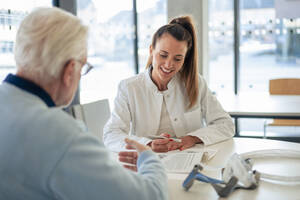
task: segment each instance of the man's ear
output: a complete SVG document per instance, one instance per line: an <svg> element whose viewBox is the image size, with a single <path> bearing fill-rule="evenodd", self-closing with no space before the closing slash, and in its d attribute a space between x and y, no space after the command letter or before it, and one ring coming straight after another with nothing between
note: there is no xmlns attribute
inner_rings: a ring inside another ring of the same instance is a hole
<svg viewBox="0 0 300 200"><path fill-rule="evenodd" d="M65 86L70 87L70 86L72 83L75 76L75 70L76 64L74 60L69 60L71 61L68 61L64 68L62 75L62 81Z"/></svg>

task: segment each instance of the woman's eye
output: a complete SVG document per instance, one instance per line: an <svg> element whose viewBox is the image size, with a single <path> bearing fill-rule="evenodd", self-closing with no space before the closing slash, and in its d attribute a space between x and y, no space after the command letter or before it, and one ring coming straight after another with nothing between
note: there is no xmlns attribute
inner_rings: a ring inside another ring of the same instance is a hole
<svg viewBox="0 0 300 200"><path fill-rule="evenodd" d="M167 58L167 55L163 55L161 54L159 55L163 58Z"/></svg>
<svg viewBox="0 0 300 200"><path fill-rule="evenodd" d="M175 58L175 61L179 62L183 59L178 58Z"/></svg>

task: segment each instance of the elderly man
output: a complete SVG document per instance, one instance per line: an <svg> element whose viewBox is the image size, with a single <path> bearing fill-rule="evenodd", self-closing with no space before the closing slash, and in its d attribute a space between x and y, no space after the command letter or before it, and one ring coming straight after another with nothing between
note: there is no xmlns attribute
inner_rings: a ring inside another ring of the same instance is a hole
<svg viewBox="0 0 300 200"><path fill-rule="evenodd" d="M136 148L139 153L139 158L135 152L120 153L120 160L129 163L137 163L137 167L126 166L130 169L137 169L137 173L122 167L115 161L110 159L109 154L101 142L87 132L85 127L59 108L70 104L77 87L83 68L86 64L87 50L87 27L81 24L80 20L74 16L57 8L39 8L27 16L21 24L16 37L15 56L17 67L16 75L9 74L0 87L0 118L1 122L0 137L0 199L28 199L32 200L57 199L140 199L167 199L166 176L162 165L157 156L152 153L147 147L132 140L126 140L129 147Z"/></svg>

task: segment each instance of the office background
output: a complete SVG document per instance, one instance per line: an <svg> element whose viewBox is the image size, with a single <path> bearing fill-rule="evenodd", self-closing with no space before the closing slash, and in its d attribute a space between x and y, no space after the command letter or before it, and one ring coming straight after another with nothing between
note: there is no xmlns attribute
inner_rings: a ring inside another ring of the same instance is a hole
<svg viewBox="0 0 300 200"><path fill-rule="evenodd" d="M15 71L15 65L13 57L13 48L16 31L20 22L34 7L43 6L57 6L67 10L79 16L90 28L89 52L88 61L97 67L93 72L82 78L75 103L86 103L105 98L110 99L110 106L113 107L113 99L116 94L118 82L123 79L143 71L146 63L152 36L156 29L169 21L172 17L187 14L192 15L198 28L199 64L199 71L205 77L211 90L216 94L237 93L267 93L269 80L273 78L300 78L300 18L296 15L290 15L279 9L288 1L282 0L201 0L112 0L108 1L100 0L29 0L25 1L15 0L6 1L1 0L0 7L0 81L8 74ZM263 126L265 119L239 119L240 136L260 137L263 133ZM296 138L300 137L300 127L276 127L269 130L269 136L291 136ZM299 3L291 6L300 9Z"/></svg>

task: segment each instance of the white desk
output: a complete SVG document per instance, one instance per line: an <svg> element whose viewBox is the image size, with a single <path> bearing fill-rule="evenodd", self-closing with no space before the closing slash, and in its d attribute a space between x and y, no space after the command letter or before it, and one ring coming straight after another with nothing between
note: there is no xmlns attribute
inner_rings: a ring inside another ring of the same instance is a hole
<svg viewBox="0 0 300 200"><path fill-rule="evenodd" d="M214 158L206 163L208 166L223 167L229 158L234 152L238 153L242 153L255 150L272 149L289 149L300 150L300 144L296 143L287 142L263 139L235 138L224 142L207 147L207 148L219 150ZM254 190L236 190L226 199L252 199L300 199L300 184L277 184L269 182L261 181L258 188ZM193 186L186 192L182 187L182 183L188 174L168 174L169 182L169 190L170 200L193 200L202 199L206 200L217 199L219 198L217 194L211 185L197 181L195 181ZM258 169L258 171L266 172L281 175L290 175L300 176L300 160L292 159L270 159L262 161L258 161L254 163L254 169ZM210 171L205 171L204 169L203 173L214 178L221 178L220 170ZM203 146L199 145L194 148L203 148Z"/></svg>
<svg viewBox="0 0 300 200"><path fill-rule="evenodd" d="M242 93L238 95L231 94L225 93L221 93L217 95L217 97L223 107L230 115L235 121L235 125L236 135L239 136L238 123L238 118L270 118L293 119L300 119L300 95L270 95L267 93Z"/></svg>
<svg viewBox="0 0 300 200"><path fill-rule="evenodd" d="M223 107L232 117L259 118L281 118L296 119L300 119L300 95L270 95L266 93L246 93L237 95L222 93L217 95L218 100L219 100Z"/></svg>

